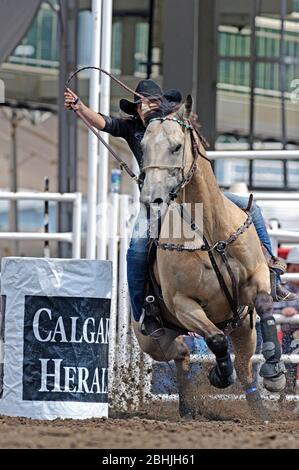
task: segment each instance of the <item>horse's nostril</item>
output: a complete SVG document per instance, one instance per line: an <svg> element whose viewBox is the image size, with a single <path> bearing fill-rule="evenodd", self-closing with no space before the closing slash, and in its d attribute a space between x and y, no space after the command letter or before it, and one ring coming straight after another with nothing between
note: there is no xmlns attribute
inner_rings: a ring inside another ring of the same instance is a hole
<svg viewBox="0 0 299 470"><path fill-rule="evenodd" d="M158 204L159 205L163 204L163 199L161 198L156 198L153 202L155 203L153 204Z"/></svg>

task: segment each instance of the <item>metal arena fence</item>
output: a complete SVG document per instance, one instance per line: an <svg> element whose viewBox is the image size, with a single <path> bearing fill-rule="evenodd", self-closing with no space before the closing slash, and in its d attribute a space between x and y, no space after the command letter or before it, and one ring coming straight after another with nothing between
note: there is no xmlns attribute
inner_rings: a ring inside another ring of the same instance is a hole
<svg viewBox="0 0 299 470"><path fill-rule="evenodd" d="M66 242L72 245L72 258L81 258L81 236L82 214L82 197L81 193L67 193L33 192L10 192L0 191L0 200L13 201L25 200L36 201L44 201L67 202L72 203L73 209L72 228L72 232L57 232L53 233L41 232L0 232L0 240L10 240L23 241L27 240L34 241L49 241Z"/></svg>

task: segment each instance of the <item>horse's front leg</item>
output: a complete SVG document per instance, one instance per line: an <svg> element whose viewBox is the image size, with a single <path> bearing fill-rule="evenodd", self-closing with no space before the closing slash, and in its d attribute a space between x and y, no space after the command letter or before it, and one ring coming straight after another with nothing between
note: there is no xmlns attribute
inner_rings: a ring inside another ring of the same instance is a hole
<svg viewBox="0 0 299 470"><path fill-rule="evenodd" d="M252 363L251 359L256 349L256 331L255 327L251 328L250 316L246 316L242 323L243 324L231 332L231 337L235 354L235 360L234 364L237 374L237 376L241 383L245 392L247 403L252 414L263 421L268 421L269 417L266 409L263 404L257 385L257 379L253 377Z"/></svg>
<svg viewBox="0 0 299 470"><path fill-rule="evenodd" d="M190 352L183 339L176 331L165 328L165 335L160 338L156 339L149 336L145 336L140 332L139 323L137 322L133 322L134 331L140 346L143 351L151 356L154 360L162 362L174 360L177 368L177 377L179 397L179 412L181 417L188 418L193 418L196 414L192 392L192 384L189 380L190 374Z"/></svg>
<svg viewBox="0 0 299 470"><path fill-rule="evenodd" d="M209 378L211 384L218 388L225 388L235 382L235 373L229 351L227 338L207 317L201 306L194 300L180 293L176 293L173 300L175 314L178 319L189 331L197 333L204 337L210 350L216 355L216 366L210 371Z"/></svg>
<svg viewBox="0 0 299 470"><path fill-rule="evenodd" d="M250 321L250 317L246 316L239 327L233 330L230 335L233 345L235 356L235 360L234 364L237 374L237 376L243 386L245 391L250 389L253 385L253 377L252 364L251 359L255 352L256 348L256 331L255 327L251 328Z"/></svg>

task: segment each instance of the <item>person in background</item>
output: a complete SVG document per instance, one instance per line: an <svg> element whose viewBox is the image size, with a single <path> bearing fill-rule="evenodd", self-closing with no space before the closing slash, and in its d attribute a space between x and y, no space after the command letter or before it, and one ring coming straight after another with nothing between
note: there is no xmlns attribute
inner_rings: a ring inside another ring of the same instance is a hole
<svg viewBox="0 0 299 470"><path fill-rule="evenodd" d="M282 350L284 354L294 354L299 352L299 322L297 323L284 323L280 326L283 334L282 343ZM280 313L286 317L290 318L299 315L299 300L296 300L292 302L281 301L275 304L274 303L275 313ZM298 364L286 364L286 368L288 372L286 377L287 379L286 393L295 393L296 389L297 372ZM286 261L287 263L287 273L299 273L299 247L295 247L289 251ZM286 286L289 291L298 294L299 292L299 280L297 281L289 281Z"/></svg>

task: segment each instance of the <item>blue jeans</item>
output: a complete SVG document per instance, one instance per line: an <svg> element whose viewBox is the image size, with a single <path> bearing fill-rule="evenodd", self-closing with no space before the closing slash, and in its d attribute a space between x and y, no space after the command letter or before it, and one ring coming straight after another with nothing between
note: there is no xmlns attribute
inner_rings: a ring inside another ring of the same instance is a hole
<svg viewBox="0 0 299 470"><path fill-rule="evenodd" d="M148 220L147 213L145 206L141 205L140 211L136 220L132 236L127 254L127 273L128 285L132 309L134 319L137 321L140 319L145 298L145 292L146 282L148 278L148 264L147 260L149 240Z"/></svg>
<svg viewBox="0 0 299 470"><path fill-rule="evenodd" d="M142 205L136 221L132 237L127 254L127 275L129 291L134 319L137 321L140 319L144 302L146 282L148 277L148 265L147 260L149 240L149 234L147 214L146 208ZM272 249L271 243L260 208L253 202L251 210L252 219L258 235L261 241L271 256L274 256ZM240 208L247 208L248 198L239 196L225 191L224 195Z"/></svg>

